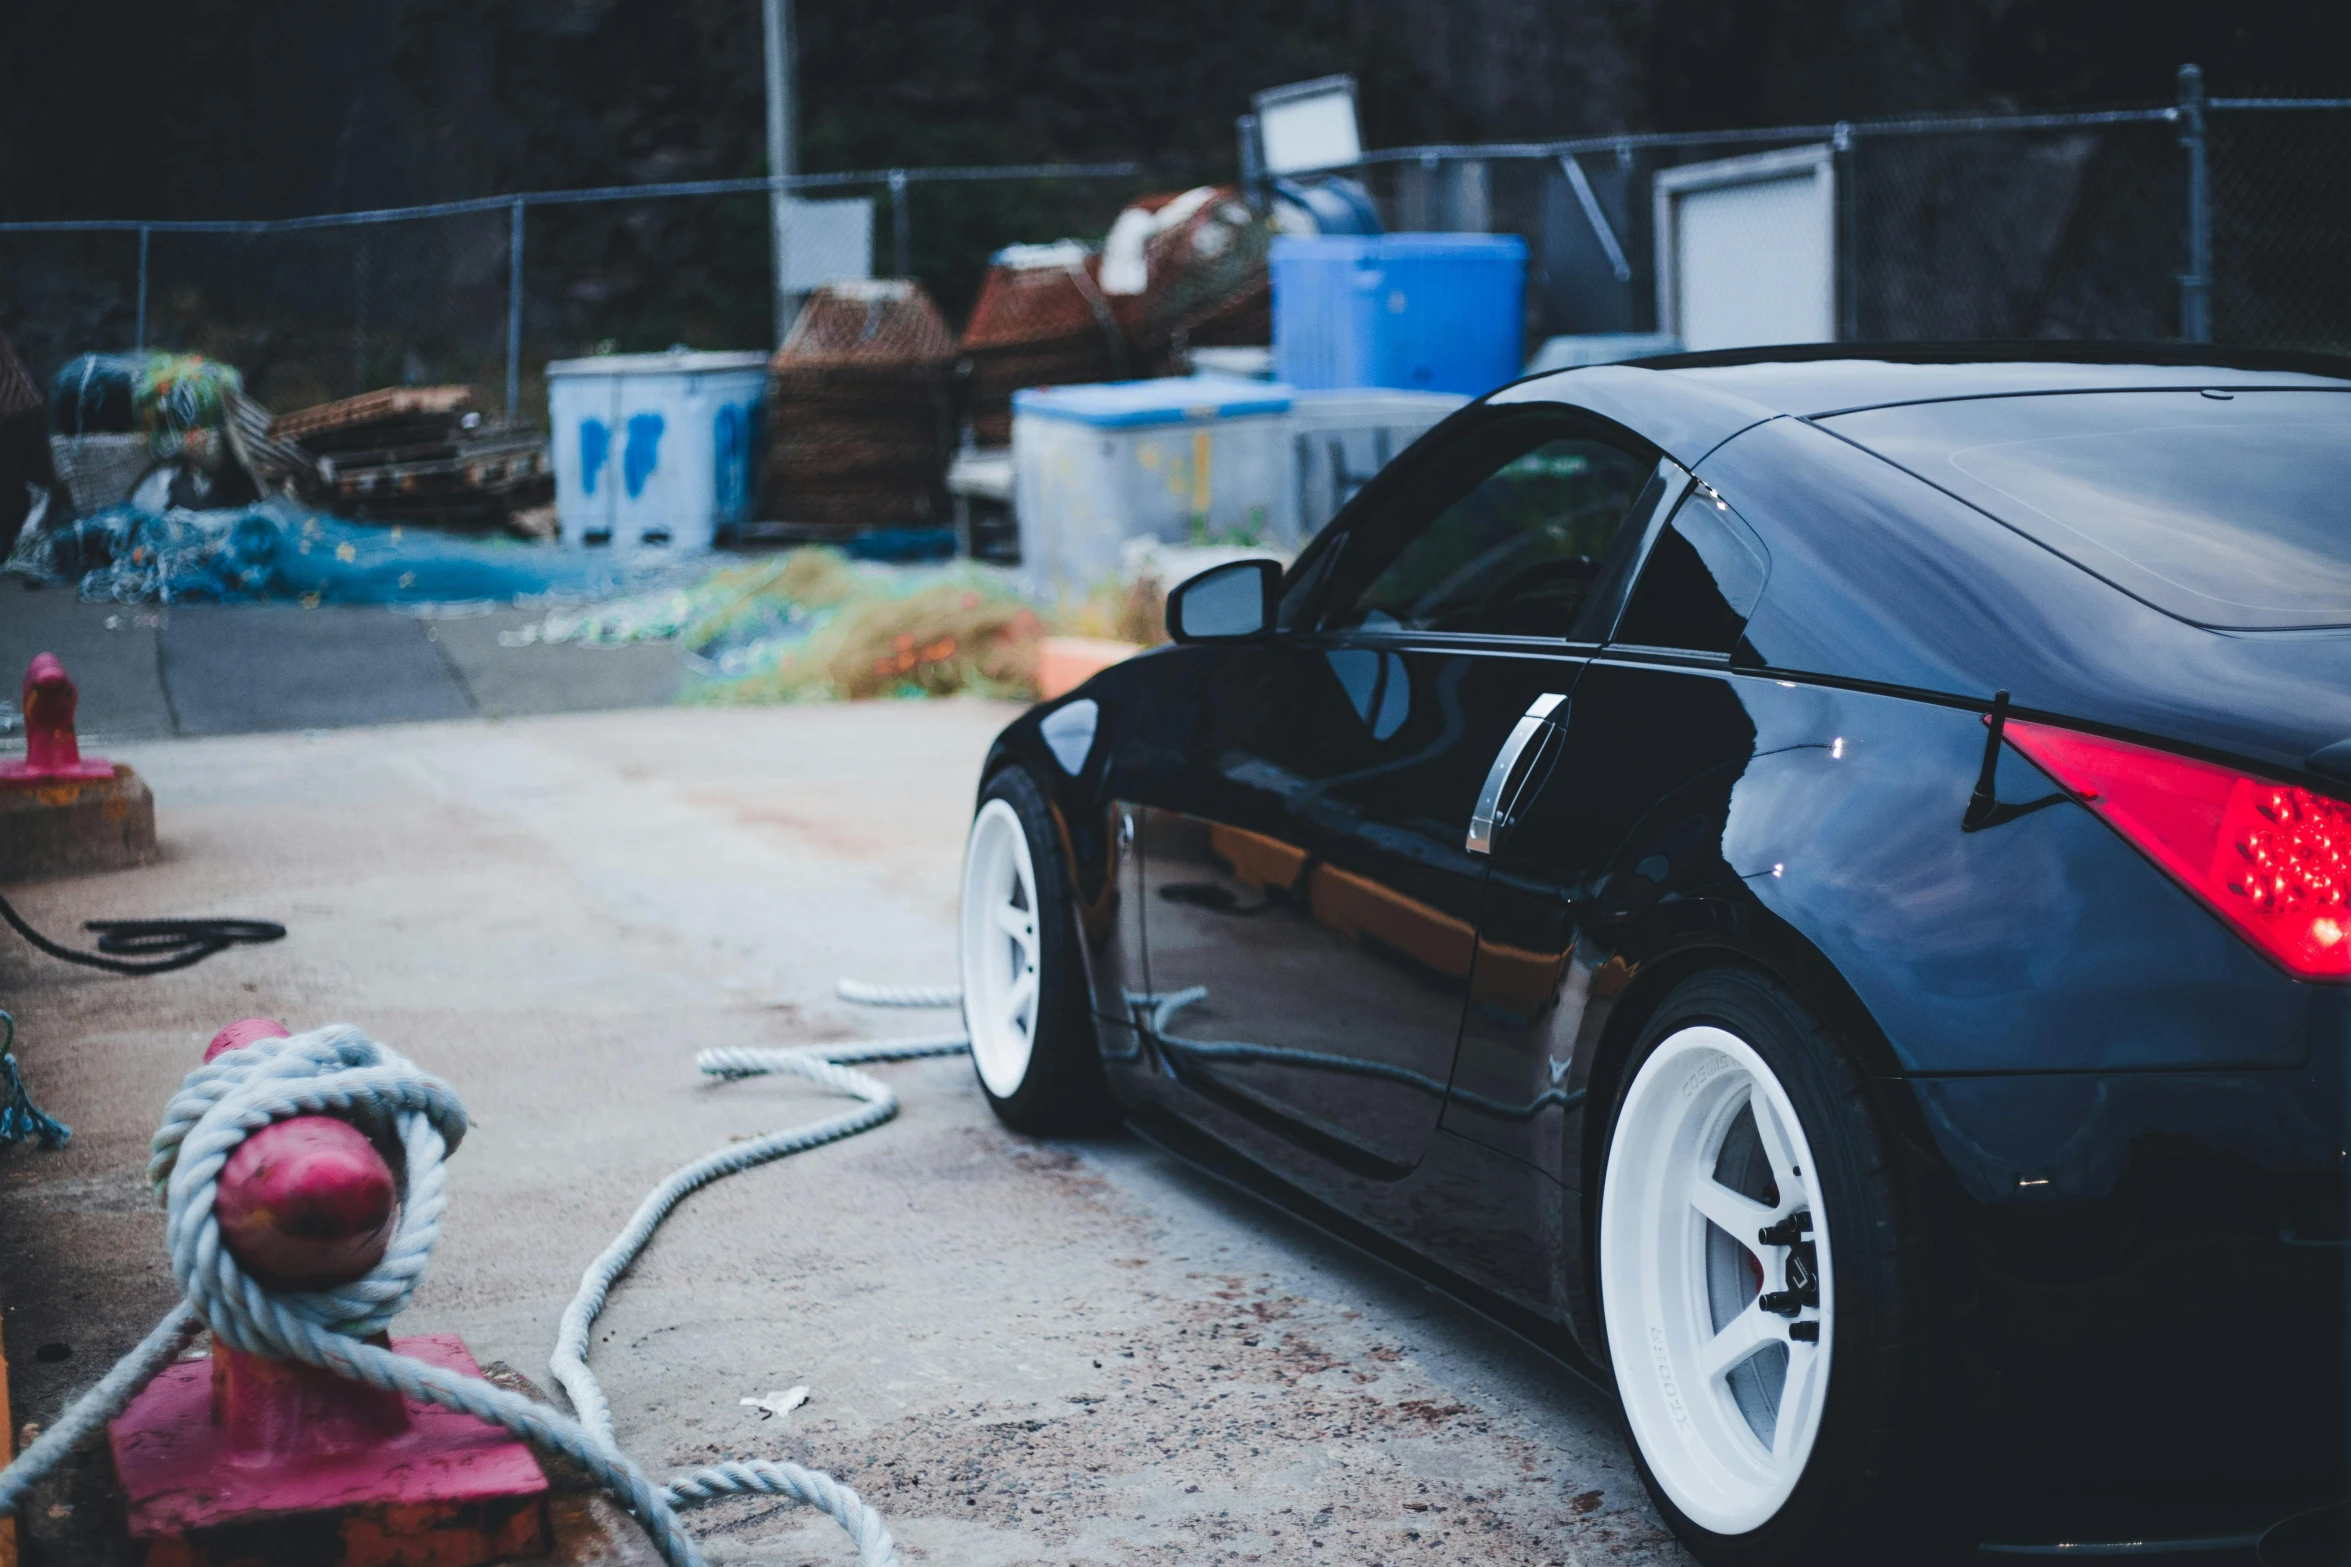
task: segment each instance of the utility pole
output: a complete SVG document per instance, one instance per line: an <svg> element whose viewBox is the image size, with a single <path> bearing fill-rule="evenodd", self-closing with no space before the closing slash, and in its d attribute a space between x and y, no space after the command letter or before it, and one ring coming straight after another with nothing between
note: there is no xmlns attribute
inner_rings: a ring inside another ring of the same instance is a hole
<svg viewBox="0 0 2351 1567"><path fill-rule="evenodd" d="M2209 183L2205 85L2199 65L2184 64L2178 70L2180 143L2187 154L2187 271L2181 275L2181 339L2192 344L2211 341L2212 240Z"/></svg>
<svg viewBox="0 0 2351 1567"><path fill-rule="evenodd" d="M792 195L784 182L796 173L793 90L795 69L792 0L762 0L764 12L768 171L771 182L771 242L773 261L775 336L778 347L790 331L800 309L801 296L789 287L789 211Z"/></svg>

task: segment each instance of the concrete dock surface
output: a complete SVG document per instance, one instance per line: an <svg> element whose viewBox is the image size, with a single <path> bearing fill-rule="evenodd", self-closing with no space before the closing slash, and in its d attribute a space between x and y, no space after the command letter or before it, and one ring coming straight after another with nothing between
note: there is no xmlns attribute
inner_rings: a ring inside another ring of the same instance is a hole
<svg viewBox="0 0 2351 1567"><path fill-rule="evenodd" d="M161 1107L215 1029L248 1014L355 1023L455 1085L475 1120L450 1166L450 1204L431 1274L395 1332L458 1331L476 1354L550 1386L545 1360L580 1272L661 1176L727 1141L826 1116L845 1103L795 1078L713 1083L692 1070L696 1049L942 1032L953 1013L867 1011L835 1000L835 978L952 983L956 872L980 759L1011 708L966 701L742 710L662 709L114 744L154 787L164 859L149 868L7 888L27 918L56 938L97 916L237 915L282 920L290 937L157 979L119 979L54 963L0 932L0 989L36 1099L75 1129L64 1152L0 1151L0 1265L17 1421L46 1422L175 1301L143 1163ZM1037 1143L992 1119L962 1058L875 1067L903 1096L900 1118L877 1131L724 1181L688 1199L615 1292L592 1349L626 1449L654 1476L727 1456L786 1457L836 1474L884 1512L909 1563L1685 1563L1647 1505L1608 1402L1551 1361L1432 1290L1127 1136ZM828 1519L746 1499L689 1515L713 1563L848 1562L854 1553ZM27 1521L32 1565L86 1560L106 1534L102 1455L45 1491ZM808 1404L779 1417L740 1402L803 1384Z"/></svg>

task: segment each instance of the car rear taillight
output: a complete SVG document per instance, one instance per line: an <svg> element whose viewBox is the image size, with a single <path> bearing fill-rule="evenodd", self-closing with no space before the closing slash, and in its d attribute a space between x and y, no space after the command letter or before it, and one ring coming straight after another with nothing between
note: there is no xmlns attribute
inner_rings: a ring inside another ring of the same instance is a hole
<svg viewBox="0 0 2351 1567"><path fill-rule="evenodd" d="M2134 744L2014 719L2005 724L2005 738L2192 892L2259 950L2301 979L2351 979L2351 806L2307 789Z"/></svg>

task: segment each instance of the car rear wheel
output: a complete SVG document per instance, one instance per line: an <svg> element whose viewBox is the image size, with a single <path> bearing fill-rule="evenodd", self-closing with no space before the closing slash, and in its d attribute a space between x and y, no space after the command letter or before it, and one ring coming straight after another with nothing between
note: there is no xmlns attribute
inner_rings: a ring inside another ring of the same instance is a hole
<svg viewBox="0 0 2351 1567"><path fill-rule="evenodd" d="M1958 1484L1926 1256L1915 1211L1875 1124L1860 1077L1784 990L1744 970L1717 970L1684 982L1651 1018L1633 1052L1614 1108L1599 1200L1598 1286L1605 1337L1628 1427L1654 1502L1686 1545L1709 1566L1884 1560L1934 1561L1949 1553Z"/></svg>
<svg viewBox="0 0 2351 1567"><path fill-rule="evenodd" d="M1007 1125L1034 1134L1082 1131L1116 1120L1101 1070L1059 839L1044 795L1027 772L1015 767L999 772L986 786L968 838L961 893L960 952L964 1009L976 1074L993 1110Z"/></svg>

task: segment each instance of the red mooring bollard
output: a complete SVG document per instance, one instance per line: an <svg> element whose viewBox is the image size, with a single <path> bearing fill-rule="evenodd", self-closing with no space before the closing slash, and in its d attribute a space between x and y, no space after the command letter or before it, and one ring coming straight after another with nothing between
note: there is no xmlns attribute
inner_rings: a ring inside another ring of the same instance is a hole
<svg viewBox="0 0 2351 1567"><path fill-rule="evenodd" d="M57 658L46 651L33 657L21 688L27 749L23 758L0 761L0 885L45 876L114 868L151 861L157 854L153 795L130 767L82 754L74 726L79 694Z"/></svg>
<svg viewBox="0 0 2351 1567"><path fill-rule="evenodd" d="M55 655L45 652L36 655L28 667L22 689L22 714L27 746L24 761L0 764L0 783L38 784L110 780L115 776L113 764L101 758L82 758L75 729L78 692Z"/></svg>
<svg viewBox="0 0 2351 1567"><path fill-rule="evenodd" d="M527 1447L472 1417L417 1403L307 1365L263 1359L216 1343L208 1362L183 1362L162 1372L109 1428L117 1470L126 1494L129 1533L150 1567L223 1567L255 1561L332 1561L343 1567L463 1567L548 1549L547 1480ZM317 1289L358 1279L379 1263L398 1226L398 1182L384 1153L360 1127L320 1114L279 1121L247 1137L222 1168L215 1208L224 1244L252 1277L279 1290ZM456 1334L371 1340L422 1361L478 1377L480 1371ZM248 1018L216 1034L204 1059L288 1032L275 1020Z"/></svg>

